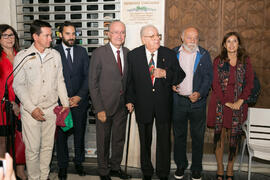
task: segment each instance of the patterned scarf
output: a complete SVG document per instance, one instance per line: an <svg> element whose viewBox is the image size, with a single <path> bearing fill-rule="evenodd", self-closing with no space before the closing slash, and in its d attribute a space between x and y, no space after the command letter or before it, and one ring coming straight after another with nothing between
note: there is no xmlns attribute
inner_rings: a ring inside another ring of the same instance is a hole
<svg viewBox="0 0 270 180"><path fill-rule="evenodd" d="M243 122L243 112L242 105L240 109L241 110L232 110L232 126L230 134L229 146L230 146L229 160L232 160L235 155L237 146L238 146L241 141L241 138L242 130L241 126ZM243 64L237 64L235 75L234 97L234 102L237 101L243 90L243 86L245 74L245 68ZM230 70L230 66L229 62L225 62L222 60L220 60L218 66L218 72L220 85L223 92L226 91L229 79ZM222 105L220 101L217 102L216 115L216 122L214 140L215 146L216 148L217 143L220 139L221 131L223 126L223 122L224 114L223 109L225 105Z"/></svg>

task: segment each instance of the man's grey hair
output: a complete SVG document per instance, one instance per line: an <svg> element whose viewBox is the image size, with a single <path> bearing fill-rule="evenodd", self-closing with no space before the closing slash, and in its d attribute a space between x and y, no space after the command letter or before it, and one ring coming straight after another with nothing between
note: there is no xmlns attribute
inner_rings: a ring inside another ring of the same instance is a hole
<svg viewBox="0 0 270 180"><path fill-rule="evenodd" d="M158 32L158 30L154 25L150 24L143 26L140 31L140 34L141 38L144 36L145 30L146 29L150 27L151 27L157 30Z"/></svg>
<svg viewBox="0 0 270 180"><path fill-rule="evenodd" d="M197 28L190 26L192 27L187 27L183 29L181 34L181 38L184 37L185 33L187 29L192 28L196 29L198 32L198 39L199 37L199 32Z"/></svg>
<svg viewBox="0 0 270 180"><path fill-rule="evenodd" d="M118 22L124 25L124 26L126 30L126 27L124 23L122 21L118 20L115 20L113 21L109 24L108 29L110 32L111 25L117 22Z"/></svg>

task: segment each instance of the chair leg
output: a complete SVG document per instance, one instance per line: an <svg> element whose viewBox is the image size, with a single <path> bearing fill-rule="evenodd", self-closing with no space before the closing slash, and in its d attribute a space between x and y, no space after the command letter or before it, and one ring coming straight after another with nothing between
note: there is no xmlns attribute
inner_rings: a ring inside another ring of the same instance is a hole
<svg viewBox="0 0 270 180"><path fill-rule="evenodd" d="M248 172L248 180L250 180L251 176L251 169L252 161L252 157L249 153L249 159Z"/></svg>
<svg viewBox="0 0 270 180"><path fill-rule="evenodd" d="M240 160L239 169L239 173L240 173L243 160L243 158L246 146L246 138L243 143L241 156Z"/></svg>

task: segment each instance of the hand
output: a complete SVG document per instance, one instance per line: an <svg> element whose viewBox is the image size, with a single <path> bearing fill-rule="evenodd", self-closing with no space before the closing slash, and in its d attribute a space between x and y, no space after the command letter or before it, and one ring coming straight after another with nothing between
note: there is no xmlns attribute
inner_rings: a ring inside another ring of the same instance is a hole
<svg viewBox="0 0 270 180"><path fill-rule="evenodd" d="M241 99L237 100L237 101L233 103L233 109L236 110L240 110L240 108L242 105L244 101L243 99Z"/></svg>
<svg viewBox="0 0 270 180"><path fill-rule="evenodd" d="M42 111L38 106L37 108L35 108L31 114L31 116L35 119L39 121L45 121L44 114Z"/></svg>
<svg viewBox="0 0 270 180"><path fill-rule="evenodd" d="M104 111L100 111L102 112L98 112L97 115L98 120L99 120L103 123L107 122L106 121L106 112Z"/></svg>
<svg viewBox="0 0 270 180"><path fill-rule="evenodd" d="M82 98L78 96L74 96L69 99L69 103L71 108L74 107L78 106L78 104L81 99Z"/></svg>
<svg viewBox="0 0 270 180"><path fill-rule="evenodd" d="M13 159L11 157L8 153L5 154L6 166L6 171L4 176L3 168L1 166L0 171L0 180L16 180L15 174L13 168Z"/></svg>
<svg viewBox="0 0 270 180"><path fill-rule="evenodd" d="M60 114L64 112L65 110L69 108L70 107L62 107L61 111L59 112Z"/></svg>
<svg viewBox="0 0 270 180"><path fill-rule="evenodd" d="M228 102L224 104L226 105L224 106L230 107L228 108L234 109L233 103Z"/></svg>
<svg viewBox="0 0 270 180"><path fill-rule="evenodd" d="M200 98L200 93L198 92L193 92L189 97L191 102L194 103Z"/></svg>
<svg viewBox="0 0 270 180"><path fill-rule="evenodd" d="M18 104L17 104L13 101L11 102L13 111L16 116L18 117L20 112L20 108L19 108Z"/></svg>
<svg viewBox="0 0 270 180"><path fill-rule="evenodd" d="M173 91L177 93L179 93L179 91L180 85L175 85L177 86L173 85L172 88Z"/></svg>
<svg viewBox="0 0 270 180"><path fill-rule="evenodd" d="M129 112L131 113L134 109L134 105L132 103L128 103L127 105L126 103L126 106Z"/></svg>
<svg viewBox="0 0 270 180"><path fill-rule="evenodd" d="M159 68L155 68L154 71L154 77L157 78L166 78L166 70L164 69Z"/></svg>

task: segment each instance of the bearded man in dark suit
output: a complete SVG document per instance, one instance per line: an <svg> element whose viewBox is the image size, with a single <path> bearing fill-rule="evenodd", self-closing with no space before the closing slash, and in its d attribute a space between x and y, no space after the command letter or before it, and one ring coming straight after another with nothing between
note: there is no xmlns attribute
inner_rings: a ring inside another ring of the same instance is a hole
<svg viewBox="0 0 270 180"><path fill-rule="evenodd" d="M74 142L75 156L74 158L75 168L79 176L85 176L85 172L81 163L84 162L85 156L85 134L87 115L88 101L89 97L88 82L89 58L86 49L80 46L75 45L76 29L74 25L70 22L66 21L59 29L62 42L54 48L60 53L63 67L63 73L68 94L71 111L73 122L73 128L65 133L61 128L57 128L57 140L56 138L57 156L59 171L58 176L60 180L67 180L67 169L69 160L67 139L69 135L74 134Z"/></svg>
<svg viewBox="0 0 270 180"><path fill-rule="evenodd" d="M126 30L125 25L120 21L115 21L110 24L108 34L110 42L107 44L96 49L92 54L89 73L89 86L90 94L97 120L96 123L96 137L97 148L98 170L101 180L110 180L112 176L116 176L122 179L127 179L131 177L121 170L120 165L122 160L124 143L125 143L125 138L127 115L127 110L125 106L125 100L127 73L128 69L127 60L127 54L129 50L122 46L125 40ZM112 139L111 159L109 165L110 147L110 140Z"/></svg>
<svg viewBox="0 0 270 180"><path fill-rule="evenodd" d="M141 28L141 39L144 45L137 48L128 53L128 61L129 65L127 89L127 105L126 105L130 112L135 108L135 113L139 131L140 143L141 169L145 180L151 179L154 171L151 161L151 153L152 131L153 123L155 118L157 136L156 159L156 173L160 179L168 180L170 169L170 165L171 157L170 159L171 146L170 135L171 125L172 103L172 86L177 84L183 80L186 74L181 69L177 60L176 53L165 47L160 46L160 42L161 36L155 26L151 25L148 25Z"/></svg>

